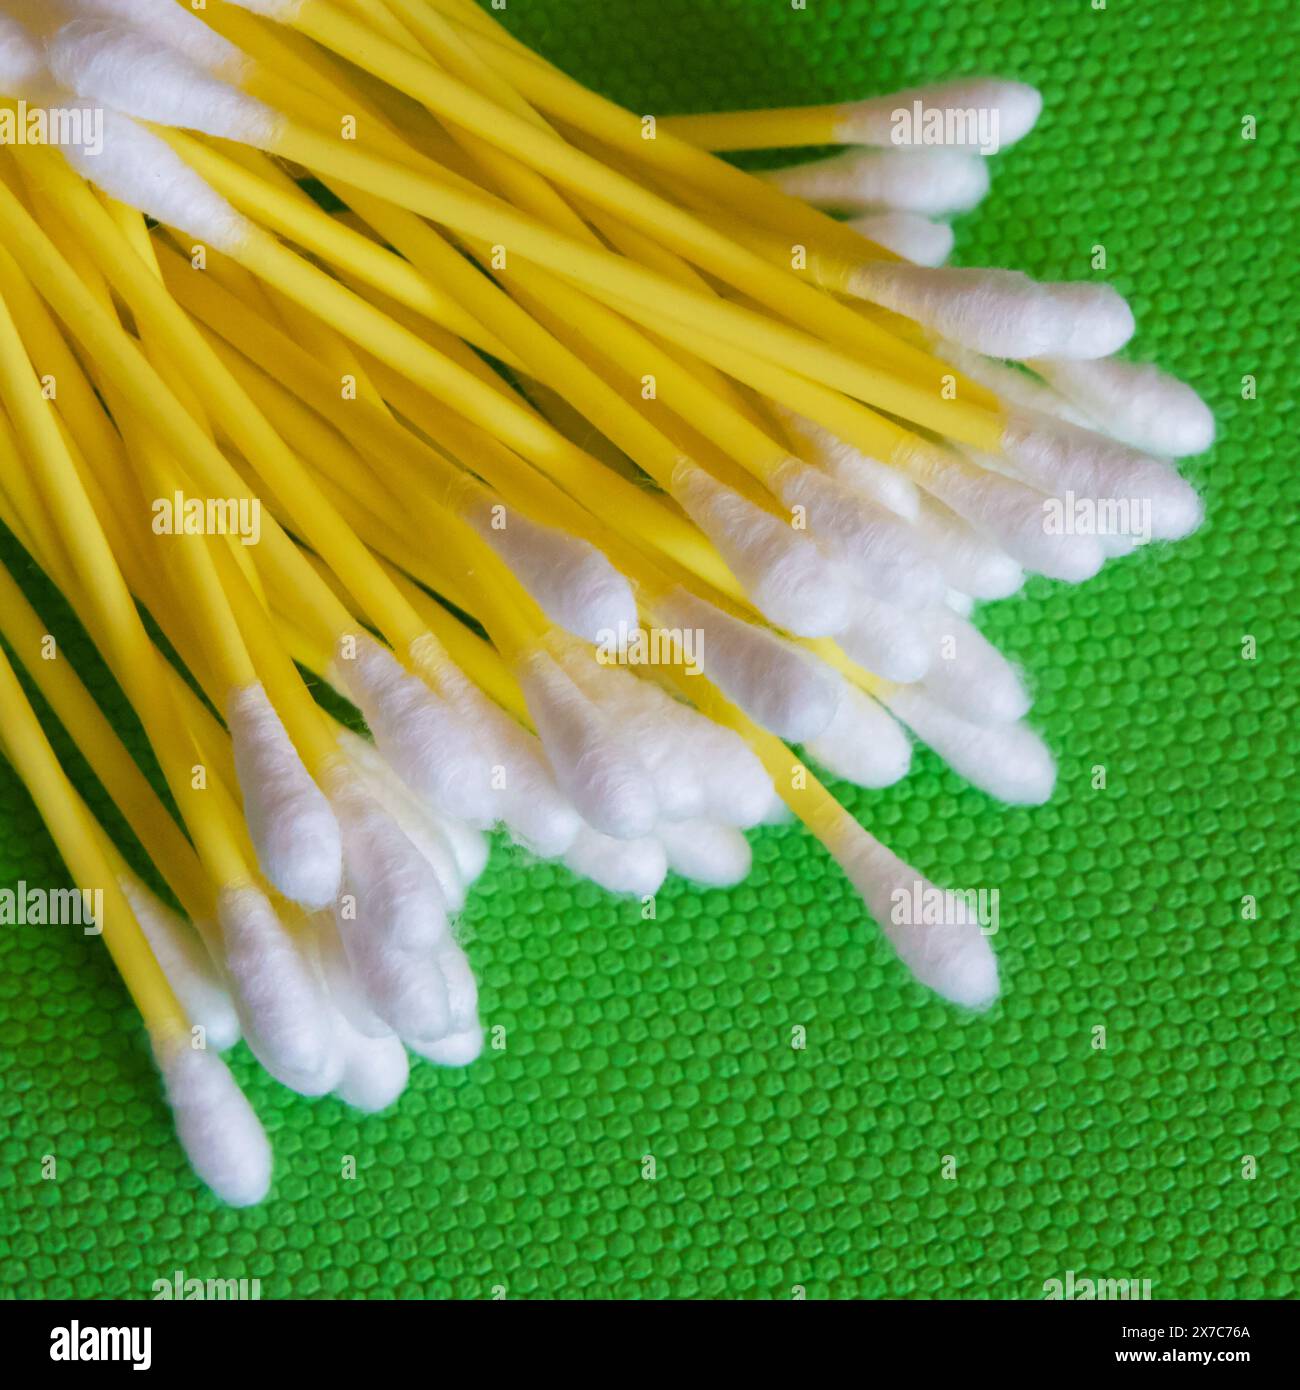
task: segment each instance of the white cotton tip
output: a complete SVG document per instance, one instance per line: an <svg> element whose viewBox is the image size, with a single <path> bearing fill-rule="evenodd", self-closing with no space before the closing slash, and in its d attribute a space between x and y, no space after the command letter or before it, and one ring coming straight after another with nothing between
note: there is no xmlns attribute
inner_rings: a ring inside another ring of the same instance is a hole
<svg viewBox="0 0 1300 1390"><path fill-rule="evenodd" d="M767 822L776 795L771 779L756 755L735 731L715 725L707 744L700 752L706 767L706 815L709 819L744 830Z"/></svg>
<svg viewBox="0 0 1300 1390"><path fill-rule="evenodd" d="M930 664L932 652L923 614L897 608L863 595L853 622L835 639L841 650L857 664L883 679L905 684L920 680L925 674Z"/></svg>
<svg viewBox="0 0 1300 1390"><path fill-rule="evenodd" d="M803 742L820 734L833 719L844 684L837 674L811 654L800 650L770 631L734 617L678 587L663 602L664 614L672 625L695 630L699 636L700 663L706 675L736 704L760 725L790 742Z"/></svg>
<svg viewBox="0 0 1300 1390"><path fill-rule="evenodd" d="M866 212L882 209L905 211L931 217L970 211L987 195L990 184L988 166L978 157L961 151L940 149L918 150L851 150L831 157L760 175L785 193L831 211Z"/></svg>
<svg viewBox="0 0 1300 1390"><path fill-rule="evenodd" d="M922 608L939 601L944 586L940 572L908 523L843 484L829 474L792 457L775 472L771 484L774 492L792 512L799 508L814 540L826 547L869 595L905 608Z"/></svg>
<svg viewBox="0 0 1300 1390"><path fill-rule="evenodd" d="M841 440L818 423L778 406L777 413L792 435L801 456L821 466L842 484L889 509L909 521L915 520L920 506L920 494L915 484L898 470L864 454L851 445Z"/></svg>
<svg viewBox="0 0 1300 1390"><path fill-rule="evenodd" d="M983 155L991 155L1023 138L1034 127L1042 111L1042 94L1028 84L998 78L965 78L916 88L844 105L834 132L834 143L931 148L936 145L977 151Z"/></svg>
<svg viewBox="0 0 1300 1390"><path fill-rule="evenodd" d="M374 1012L400 1035L439 1037L451 1027L447 984L433 963L433 957L451 940L441 888L431 867L389 815L352 772L340 766L331 779L331 799L344 834L344 886L335 910L335 924L354 972Z"/></svg>
<svg viewBox="0 0 1300 1390"><path fill-rule="evenodd" d="M540 525L512 510L504 514L506 524L494 528L490 506L472 507L466 518L520 580L554 624L589 642L598 642L602 633L636 627L637 609L631 585L600 551L586 541L553 527Z"/></svg>
<svg viewBox="0 0 1300 1390"><path fill-rule="evenodd" d="M584 826L563 857L563 862L575 874L590 880L610 893L647 897L658 891L668 871L666 851L658 838L648 837L632 840L615 839Z"/></svg>
<svg viewBox="0 0 1300 1390"><path fill-rule="evenodd" d="M855 686L848 685L835 719L823 734L806 745L809 755L835 776L863 787L875 789L893 785L907 775L911 762L911 744L903 730L887 711Z"/></svg>
<svg viewBox="0 0 1300 1390"><path fill-rule="evenodd" d="M232 739L235 766L249 831L262 870L268 879L286 898L312 908L327 907L337 896L342 870L342 851L339 830L327 800L308 773L261 683L233 691L226 705L226 719Z"/></svg>
<svg viewBox="0 0 1300 1390"><path fill-rule="evenodd" d="M468 1066L481 1055L484 1041L482 1027L475 1027L462 1033L450 1035L431 1043L408 1040L408 1046L419 1055L439 1066L461 1068Z"/></svg>
<svg viewBox="0 0 1300 1390"><path fill-rule="evenodd" d="M976 606L974 598L970 595L955 589L949 589L945 596L945 606L952 612L965 619L969 619L972 615Z"/></svg>
<svg viewBox="0 0 1300 1390"><path fill-rule="evenodd" d="M1023 359L1041 357L1093 358L1110 355L1128 342L1135 328L1132 312L1122 297L1110 285L1081 283L1049 284L1036 282L1023 273L995 268L928 267L878 261L864 263L854 271L849 292L909 317L959 345L990 356Z"/></svg>
<svg viewBox="0 0 1300 1390"><path fill-rule="evenodd" d="M927 692L945 706L973 723L1002 725L1015 723L1028 713L1032 702L1018 671L978 629L944 606L926 616L934 655L923 684Z"/></svg>
<svg viewBox="0 0 1300 1390"><path fill-rule="evenodd" d="M406 1088L409 1078L409 1058L401 1040L395 1036L371 1038L352 1030L341 1018L338 1026L345 1031L342 1045L344 1058L343 1073L334 1094L351 1107L365 1113L377 1113L386 1109L398 1099Z"/></svg>
<svg viewBox="0 0 1300 1390"><path fill-rule="evenodd" d="M985 725L966 720L948 710L919 687L903 687L887 695L888 708L957 773L978 788L1007 804L1040 805L1049 800L1055 787L1056 769L1054 760L1040 737L1025 724Z"/></svg>
<svg viewBox="0 0 1300 1390"><path fill-rule="evenodd" d="M937 355L967 377L994 392L1005 406L1013 406L1082 424L1089 424L1088 417L1036 376L1016 365L993 359L948 340L939 340L935 350Z"/></svg>
<svg viewBox="0 0 1300 1390"><path fill-rule="evenodd" d="M46 80L45 58L37 41L17 19L7 14L0 13L0 95L15 98L25 98L33 95L36 88Z"/></svg>
<svg viewBox="0 0 1300 1390"><path fill-rule="evenodd" d="M497 820L497 807L491 786L490 761L461 713L439 697L418 677L405 670L390 651L365 634L358 634L335 660L333 672L361 710L386 761L408 785L444 811L484 830Z"/></svg>
<svg viewBox="0 0 1300 1390"><path fill-rule="evenodd" d="M926 449L927 486L933 495L977 529L987 532L1002 550L1027 570L1066 582L1080 583L1096 575L1106 556L1096 537L1079 530L1052 526L1048 499L1041 493L999 472L987 471L950 452Z"/></svg>
<svg viewBox="0 0 1300 1390"><path fill-rule="evenodd" d="M372 745L349 730L339 729L339 746L349 765L370 794L426 861L436 876L447 909L453 913L460 911L465 905L466 890L453 849L440 827L440 822L395 774Z"/></svg>
<svg viewBox="0 0 1300 1390"><path fill-rule="evenodd" d="M973 528L936 499L929 498L923 503L917 523L919 533L933 554L948 585L971 598L990 601L1008 597L1023 588L1025 577L1023 567L986 533Z"/></svg>
<svg viewBox="0 0 1300 1390"><path fill-rule="evenodd" d="M1081 361L1038 360L1032 365L1065 399L1096 421L1095 428L1142 451L1175 458L1199 454L1212 447L1216 431L1213 413L1194 389L1155 366L1110 358Z"/></svg>
<svg viewBox="0 0 1300 1390"><path fill-rule="evenodd" d="M907 212L889 212L869 215L850 220L848 224L853 230L874 243L918 265L939 266L946 262L954 247L955 235L951 225Z"/></svg>
<svg viewBox="0 0 1300 1390"><path fill-rule="evenodd" d="M247 1207L262 1201L269 1191L272 1171L272 1151L263 1127L223 1060L214 1051L193 1049L184 1042L154 1049L179 1139L196 1174L219 1199L233 1207Z"/></svg>
<svg viewBox="0 0 1300 1390"><path fill-rule="evenodd" d="M97 14L149 32L207 72L221 75L232 82L245 69L247 60L240 50L199 19L188 9L173 3L162 4L155 0L75 0L83 14Z"/></svg>
<svg viewBox="0 0 1300 1390"><path fill-rule="evenodd" d="M222 890L218 900L218 919L225 962L246 1040L257 1058L274 1078L299 1094L324 1095L337 1083L341 1061L328 1005L314 970L278 917L267 897L252 885Z"/></svg>
<svg viewBox="0 0 1300 1390"><path fill-rule="evenodd" d="M1203 503L1193 487L1167 461L1147 455L1098 433L1058 419L1015 410L1008 412L1001 453L1006 465L1033 486L1058 498L1067 494L1101 504L1093 518L1072 518L1074 529L1090 529L1097 535L1131 536L1139 540L1178 540L1196 531L1204 517ZM1055 510L1049 507L1045 515L1049 529L1063 529L1064 521L1054 527Z"/></svg>
<svg viewBox="0 0 1300 1390"><path fill-rule="evenodd" d="M239 1040L241 1032L237 1011L199 935L153 893L133 874L122 874L119 883L151 950L191 1024L203 1028L207 1045L218 1051L225 1051Z"/></svg>
<svg viewBox="0 0 1300 1390"><path fill-rule="evenodd" d="M359 979L355 975L335 922L334 913L317 913L311 919L309 940L320 975L333 1008L352 1029L366 1037L374 1039L392 1036L394 1031L374 1010Z"/></svg>
<svg viewBox="0 0 1300 1390"><path fill-rule="evenodd" d="M430 818L451 853L462 883L466 889L474 884L482 874L487 865L491 850L490 841L484 833L451 817L430 813Z"/></svg>
<svg viewBox="0 0 1300 1390"><path fill-rule="evenodd" d="M238 249L252 232L252 224L190 167L164 140L132 119L113 110L102 109L102 143L67 144L61 148L69 163L87 180L113 198L228 254Z"/></svg>
<svg viewBox="0 0 1300 1390"><path fill-rule="evenodd" d="M840 862L903 963L918 981L949 1001L976 1010L987 1009L1000 994L997 962L984 930L959 894L944 894L915 870L864 832L860 840ZM935 901L953 906L927 915L923 905Z"/></svg>
<svg viewBox="0 0 1300 1390"><path fill-rule="evenodd" d="M605 834L622 839L636 839L649 834L659 814L652 777L632 740L591 700L548 652L536 650L521 661L516 674L560 788L589 825Z"/></svg>
<svg viewBox="0 0 1300 1390"><path fill-rule="evenodd" d="M745 879L752 865L752 852L748 842L740 831L732 827L700 820L690 821L662 822L656 829L656 836L663 844L670 871L705 887L722 888L735 886Z"/></svg>
<svg viewBox="0 0 1300 1390"><path fill-rule="evenodd" d="M67 24L52 37L47 46L47 60L52 76L62 87L142 121L188 129L265 148L273 143L283 118L267 106L224 81L210 75L165 41L146 31L101 18L84 17Z"/></svg>
<svg viewBox="0 0 1300 1390"><path fill-rule="evenodd" d="M696 524L711 539L755 605L771 622L800 637L834 636L848 620L852 607L852 592L844 573L822 554L806 533L795 529L790 518L782 518L758 506L701 469L683 460L674 472L673 495Z"/></svg>

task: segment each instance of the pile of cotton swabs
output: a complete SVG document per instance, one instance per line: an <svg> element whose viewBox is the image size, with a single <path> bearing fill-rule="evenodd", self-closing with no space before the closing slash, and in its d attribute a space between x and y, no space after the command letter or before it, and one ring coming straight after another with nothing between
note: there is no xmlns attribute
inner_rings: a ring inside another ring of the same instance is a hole
<svg viewBox="0 0 1300 1390"><path fill-rule="evenodd" d="M1019 675L968 620L973 603L1012 595L1030 572L1078 583L1141 542L1182 538L1199 524L1200 501L1168 460L1209 446L1214 424L1194 392L1156 370L1111 358L1134 331L1127 304L1105 284L1040 285L1013 271L943 268L952 233L934 217L967 208L987 190L986 163L971 149L891 148L891 113L902 106L992 113L1006 145L1037 119L1038 94L1014 82L968 82L841 107L654 120L616 108L528 51L468 0L212 0L198 14L172 0L3 0L0 117L82 120L71 144L11 143L0 156L0 518L66 596L142 722L180 822L141 773L65 658L40 660L46 623L1 573L2 634L119 808L185 917L145 888L63 774L11 668L0 655L0 739L80 887L104 890L104 938L148 1028L181 1140L198 1175L228 1203L257 1202L271 1181L266 1135L218 1054L243 1036L268 1073L293 1090L379 1110L402 1092L410 1051L449 1067L468 1064L482 1048L475 980L451 922L484 864L489 828L615 892L652 895L669 869L711 886L738 882L750 867L744 830L793 812L836 859L915 978L957 1004L983 1008L999 990L990 944L974 923L899 923L890 905L924 879L854 822L812 771L879 788L906 774L912 733L975 785L1008 802L1041 803L1055 778ZM834 159L754 178L708 150L855 145ZM1134 504L1128 529L1049 524L1059 500ZM312 697L307 678L327 682L360 709L374 742L348 731ZM152 641L141 611L155 621L194 683ZM256 534L214 520L257 517Z"/></svg>

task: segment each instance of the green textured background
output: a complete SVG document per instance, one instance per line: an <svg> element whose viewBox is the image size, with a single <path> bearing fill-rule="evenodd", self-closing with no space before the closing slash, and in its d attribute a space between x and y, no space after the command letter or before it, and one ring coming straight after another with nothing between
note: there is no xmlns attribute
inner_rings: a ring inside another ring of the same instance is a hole
<svg viewBox="0 0 1300 1390"><path fill-rule="evenodd" d="M1046 808L1007 810L967 787L924 751L907 782L883 794L843 791L864 822L938 881L1000 888L1005 999L985 1018L961 1018L910 983L823 852L794 829L759 834L751 880L728 894L666 886L656 919L499 846L468 913L485 1023L506 1028L508 1045L458 1075L421 1065L395 1111L362 1120L335 1102L294 1099L233 1055L277 1151L273 1197L256 1211L225 1211L198 1186L174 1144L138 1024L99 944L32 927L0 933L0 1255L10 1296L147 1296L156 1277L260 1277L265 1296L525 1297L790 1297L1040 1297L1044 1279L1065 1274L1152 1279L1156 1297L1295 1296L1297 1264L1296 836L1297 600L1287 549L1295 546L1296 143L1297 25L1291 0L1113 0L1099 13L1085 0L812 0L798 13L784 0L509 0L511 26L587 82L646 112L838 99L962 73L994 72L1038 83L1047 109L1032 139L996 159L994 195L959 225L958 259L1020 267L1042 277L1087 278L1095 242L1140 320L1134 350L1192 381L1217 410L1223 442L1188 469L1207 497L1210 524L1188 544L1138 555L1077 590L1037 581L981 619L1036 687L1035 721L1060 756L1060 789ZM61 882L61 868L22 788L0 766L0 881ZM58 1156L58 1181L39 1180L41 1155ZM1259 920L1241 920L1242 895L1257 897ZM1258 401L1241 400L1243 374L1258 378ZM357 1158L356 1180L339 1178L342 1155ZM1244 115L1259 119L1255 142L1240 138ZM790 1047L792 1025L807 1027L806 1051Z"/></svg>

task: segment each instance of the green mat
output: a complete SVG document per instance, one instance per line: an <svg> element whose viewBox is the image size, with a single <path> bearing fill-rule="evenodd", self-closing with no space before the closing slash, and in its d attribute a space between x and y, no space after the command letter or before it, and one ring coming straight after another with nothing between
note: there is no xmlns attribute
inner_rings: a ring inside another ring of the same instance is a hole
<svg viewBox="0 0 1300 1390"><path fill-rule="evenodd" d="M996 159L994 195L959 225L958 259L1085 279L1097 244L1141 325L1133 350L1190 380L1215 407L1223 442L1187 469L1207 498L1209 523L1191 542L1125 559L1079 590L1040 581L981 614L982 627L1029 673L1037 698L1034 720L1060 758L1059 791L1043 809L1008 810L964 785L924 750L906 783L879 795L839 788L862 821L937 881L1000 889L1005 998L987 1017L962 1018L912 985L821 848L792 828L758 834L751 880L726 894L666 885L655 918L500 844L467 914L485 1024L506 1041L462 1074L419 1065L397 1109L374 1119L290 1096L261 1075L241 1045L232 1062L270 1133L278 1161L272 1198L253 1211L226 1211L197 1184L174 1142L139 1025L99 943L46 927L0 929L0 1264L9 1296L146 1297L159 1277L258 1277L264 1297L792 1297L1038 1298L1051 1277L1150 1278L1155 1298L1297 1294L1296 803L1298 601L1288 555L1297 521L1294 449L1297 154L1286 80L1300 61L1291 0L1112 0L1103 12L1077 0L790 0L510 0L510 26L587 82L647 112L840 99L964 73L994 72L1039 84L1047 109L1031 139ZM61 883L64 874L22 788L0 765L0 882ZM75 661L86 651L34 577L30 589ZM57 1181L42 1181L42 1156L57 1158Z"/></svg>

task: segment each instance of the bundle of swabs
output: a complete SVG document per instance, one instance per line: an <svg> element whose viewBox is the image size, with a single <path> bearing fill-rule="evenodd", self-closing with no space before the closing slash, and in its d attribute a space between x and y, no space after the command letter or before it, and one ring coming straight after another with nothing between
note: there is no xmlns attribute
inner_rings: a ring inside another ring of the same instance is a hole
<svg viewBox="0 0 1300 1390"><path fill-rule="evenodd" d="M794 816L827 848L915 979L957 1005L982 1009L998 994L996 959L977 921L896 909L938 891L847 814L815 773L878 789L906 775L913 734L971 783L1008 803L1041 804L1055 779L1019 674L969 621L973 604L1015 594L1029 572L1076 584L1138 545L1195 530L1202 506L1170 460L1208 448L1214 423L1196 394L1155 368L1114 358L1135 329L1127 304L1104 283L1040 284L1013 270L944 268L952 232L937 217L971 207L989 187L981 150L896 146L897 111L991 115L1006 146L1038 118L1038 93L1016 82L968 81L835 107L648 119L570 81L468 0L215 0L4 0L0 24L0 124L21 132L0 154L0 520L64 594L139 718L170 800L140 770L65 658L43 660L46 623L0 570L2 636L117 805L180 913L146 887L66 778L10 665L0 653L0 746L28 788L78 886L103 892L103 938L146 1024L181 1141L197 1174L229 1204L260 1201L272 1177L267 1137L219 1054L242 1037L269 1074L294 1091L381 1110L406 1087L409 1051L446 1067L469 1064L483 1046L475 980L452 922L485 863L490 829L616 893L653 895L669 869L706 886L739 882L751 863L744 830ZM758 177L717 152L833 145L848 152ZM327 713L326 684L358 710L373 739Z"/></svg>

